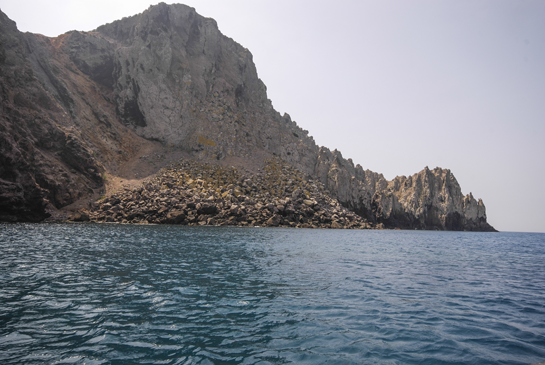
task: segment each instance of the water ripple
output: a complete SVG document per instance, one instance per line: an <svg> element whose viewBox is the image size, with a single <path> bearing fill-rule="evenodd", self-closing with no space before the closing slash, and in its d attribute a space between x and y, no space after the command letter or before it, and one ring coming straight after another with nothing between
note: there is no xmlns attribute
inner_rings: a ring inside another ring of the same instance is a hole
<svg viewBox="0 0 545 365"><path fill-rule="evenodd" d="M545 360L545 273L542 267L545 257L545 234L484 234L445 232L341 231L195 227L93 225L0 225L0 363L5 364L344 364L529 364Z"/></svg>

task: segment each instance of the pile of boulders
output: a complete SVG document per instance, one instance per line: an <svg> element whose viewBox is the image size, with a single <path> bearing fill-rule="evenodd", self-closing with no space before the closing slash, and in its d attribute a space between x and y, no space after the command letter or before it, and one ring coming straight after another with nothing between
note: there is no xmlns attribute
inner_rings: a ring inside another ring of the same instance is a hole
<svg viewBox="0 0 545 365"><path fill-rule="evenodd" d="M370 224L356 214L342 207L336 199L330 197L320 182L313 180L276 157L266 162L265 166L256 173L238 170L233 167L229 167L195 161L184 161L164 169L154 178L138 188L126 188L94 203L90 212L84 213L80 212L78 218L85 214L93 222L114 222L121 223L248 226L276 226L306 228L372 228Z"/></svg>

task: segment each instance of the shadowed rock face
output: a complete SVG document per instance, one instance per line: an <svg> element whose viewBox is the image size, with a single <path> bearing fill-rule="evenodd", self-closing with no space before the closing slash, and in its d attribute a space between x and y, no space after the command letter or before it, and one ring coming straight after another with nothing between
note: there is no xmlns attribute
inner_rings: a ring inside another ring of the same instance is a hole
<svg viewBox="0 0 545 365"><path fill-rule="evenodd" d="M47 216L47 205L62 207L103 188L102 173L111 171L137 154L139 146L152 140L190 152L197 160L222 160L231 156L251 161L259 156L276 155L297 169L318 179L343 205L371 222L393 227L425 229L493 230L487 223L484 205L469 195L464 197L458 184L448 169L425 170L409 178L399 177L389 182L380 174L366 170L343 158L340 152L321 147L286 114L282 116L274 110L248 50L220 33L214 20L198 15L193 8L182 5L159 4L138 15L107 24L91 32L70 32L55 38L19 32L12 21L0 13L0 77L2 114L0 120L1 173L0 178L0 220L24 220L39 221Z"/></svg>
<svg viewBox="0 0 545 365"><path fill-rule="evenodd" d="M136 138L116 120L113 104L107 101L109 91L82 73L62 50L65 35L54 39L28 33L19 33L14 22L0 11L0 221L41 221L49 216L48 211L66 206L103 188L102 173L109 167L123 161L126 155L130 153L130 142Z"/></svg>

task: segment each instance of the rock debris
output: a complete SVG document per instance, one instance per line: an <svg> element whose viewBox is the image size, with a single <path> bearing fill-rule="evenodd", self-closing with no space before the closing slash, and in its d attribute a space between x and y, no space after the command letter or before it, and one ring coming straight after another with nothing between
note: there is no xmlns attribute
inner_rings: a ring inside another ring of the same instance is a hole
<svg viewBox="0 0 545 365"><path fill-rule="evenodd" d="M156 177L137 188L126 188L94 203L90 211L80 211L70 218L74 221L113 222L119 223L150 224L210 225L219 226L255 226L309 228L339 228L368 229L374 227L358 215L341 206L337 200L331 197L323 185L277 158L266 161L264 168L255 173L209 163L191 160L177 163L162 170Z"/></svg>

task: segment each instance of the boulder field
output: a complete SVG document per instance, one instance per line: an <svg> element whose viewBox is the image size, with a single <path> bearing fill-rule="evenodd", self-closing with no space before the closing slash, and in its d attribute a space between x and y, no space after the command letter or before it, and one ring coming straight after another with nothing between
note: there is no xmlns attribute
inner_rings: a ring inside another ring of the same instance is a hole
<svg viewBox="0 0 545 365"><path fill-rule="evenodd" d="M366 229L374 227L356 214L343 207L336 199L331 196L321 183L300 172L278 158L267 160L265 166L254 173L230 167L196 161L185 161L174 164L162 170L153 179L136 188L125 188L91 204L90 209L78 212L71 217L73 221L113 222L117 223L251 226L311 228L347 228Z"/></svg>

